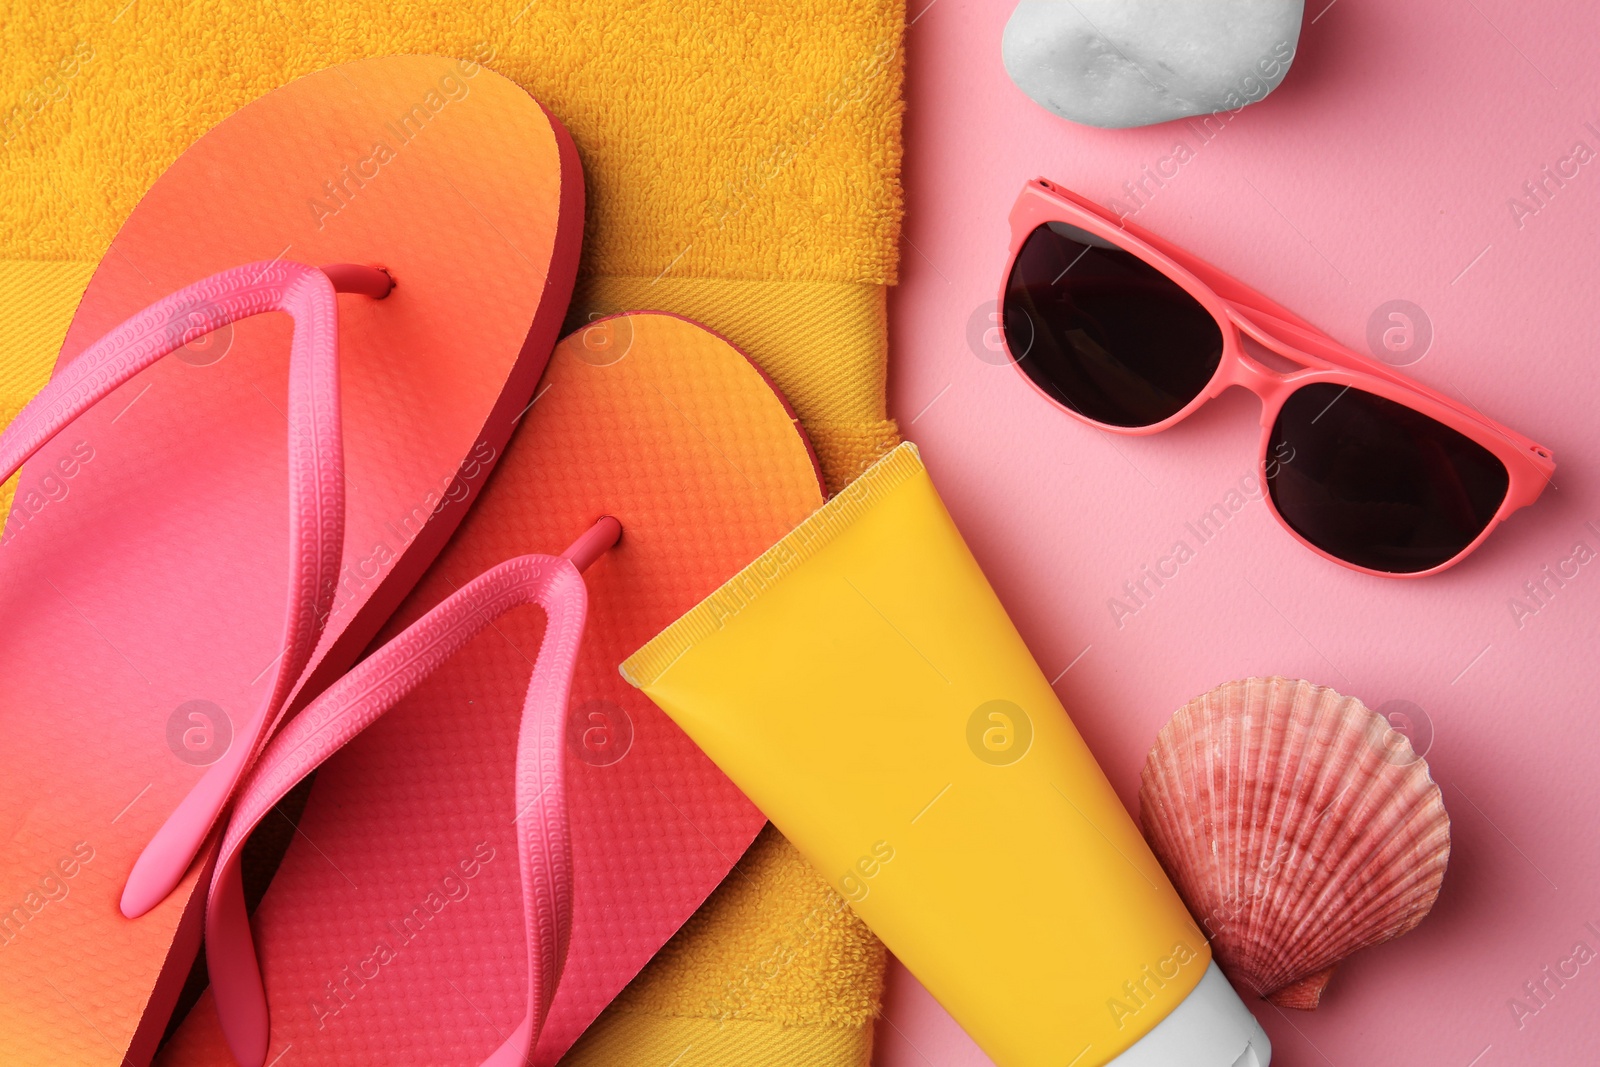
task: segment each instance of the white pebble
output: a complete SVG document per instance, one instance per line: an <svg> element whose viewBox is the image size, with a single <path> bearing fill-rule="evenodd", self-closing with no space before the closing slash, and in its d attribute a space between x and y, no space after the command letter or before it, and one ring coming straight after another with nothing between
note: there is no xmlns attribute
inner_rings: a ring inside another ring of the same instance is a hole
<svg viewBox="0 0 1600 1067"><path fill-rule="evenodd" d="M1231 111L1262 99L1282 81L1294 56L1304 13L1304 0L1020 0L1005 29L1001 49L1006 70L1020 89L1040 105L1073 122L1108 128L1136 127L1218 111Z"/></svg>

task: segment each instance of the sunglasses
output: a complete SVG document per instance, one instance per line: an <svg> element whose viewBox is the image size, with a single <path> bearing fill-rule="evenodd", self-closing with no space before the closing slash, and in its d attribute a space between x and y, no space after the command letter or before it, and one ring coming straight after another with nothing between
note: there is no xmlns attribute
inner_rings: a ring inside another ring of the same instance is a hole
<svg viewBox="0 0 1600 1067"><path fill-rule="evenodd" d="M1260 468L1271 513L1304 545L1343 566L1382 576L1415 577L1442 571L1475 549L1504 518L1538 498L1556 467L1549 449L1337 342L1309 323L1219 270L1056 184L1040 179L1027 183L1012 210L1010 258L1000 302L1002 333L1009 357L1038 391L1075 417L1106 431L1146 435L1169 428L1235 384L1253 391L1263 402ZM1245 337L1295 367L1280 372L1245 350Z"/></svg>

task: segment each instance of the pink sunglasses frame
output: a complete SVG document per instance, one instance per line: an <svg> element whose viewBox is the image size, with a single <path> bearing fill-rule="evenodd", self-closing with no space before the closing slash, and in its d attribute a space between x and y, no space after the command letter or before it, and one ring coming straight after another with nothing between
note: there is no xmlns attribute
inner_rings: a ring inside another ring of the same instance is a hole
<svg viewBox="0 0 1600 1067"><path fill-rule="evenodd" d="M1491 520L1472 542L1447 561L1422 572L1391 572L1372 569L1338 558L1306 540L1280 514L1269 491L1262 496L1276 521L1307 549L1346 568L1386 578L1417 578L1445 571L1475 550L1504 519L1539 498L1557 466L1550 450L1519 433L1373 359L1345 347L1302 318L1224 272L1075 193L1040 177L1026 184L1010 213L1011 243L996 308L1004 309L1007 283L1022 245L1037 227L1053 221L1075 226L1140 257L1184 288L1213 316L1225 342L1218 367L1203 391L1174 415L1151 426L1127 427L1099 423L1071 409L1032 380L1013 354L1012 363L1029 387L1070 416L1096 428L1125 435L1148 435L1166 430L1233 385L1248 389L1261 400L1260 472L1264 486L1271 430L1286 399L1300 387L1325 381L1377 394L1428 416L1460 432L1495 455L1508 470L1508 490ZM1305 369L1282 373L1265 365L1244 350L1244 337ZM999 323L1004 337L1003 313Z"/></svg>

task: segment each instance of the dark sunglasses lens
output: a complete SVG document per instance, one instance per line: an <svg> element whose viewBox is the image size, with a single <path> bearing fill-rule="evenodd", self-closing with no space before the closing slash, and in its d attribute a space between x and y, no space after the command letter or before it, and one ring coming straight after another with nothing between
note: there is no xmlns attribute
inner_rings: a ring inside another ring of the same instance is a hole
<svg viewBox="0 0 1600 1067"><path fill-rule="evenodd" d="M1288 525L1308 541L1334 557L1377 571L1401 574L1429 570L1457 556L1488 526L1506 495L1510 479L1504 465L1490 451L1450 427L1398 403L1364 391L1327 382L1310 384L1294 392L1285 403L1272 430L1266 476L1275 506Z"/></svg>
<svg viewBox="0 0 1600 1067"><path fill-rule="evenodd" d="M1154 425L1177 413L1202 392L1219 365L1224 337L1212 315L1187 291L1144 260L1078 228L1053 222L1035 228L1019 251L1007 282L1002 319L1009 353L1034 382L1073 411L1106 425L1133 427Z"/></svg>

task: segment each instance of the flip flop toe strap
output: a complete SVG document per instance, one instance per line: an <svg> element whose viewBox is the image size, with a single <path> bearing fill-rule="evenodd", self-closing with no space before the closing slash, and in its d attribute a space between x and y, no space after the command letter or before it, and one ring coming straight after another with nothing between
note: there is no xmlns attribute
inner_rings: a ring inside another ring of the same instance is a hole
<svg viewBox="0 0 1600 1067"><path fill-rule="evenodd" d="M331 606L341 562L345 512L339 384L337 290L382 298L391 281L378 269L342 263L323 270L286 260L248 264L212 275L163 298L121 323L64 366L0 436L0 481L14 473L49 440L108 395L165 356L223 326L259 314L284 311L294 320L288 386L290 557L286 619L273 682L261 704L241 726L238 741L195 785L141 852L124 889L120 908L128 918L140 916L164 899L179 882L213 826L235 784L279 714L319 641Z"/></svg>
<svg viewBox="0 0 1600 1067"><path fill-rule="evenodd" d="M586 590L577 565L568 557L529 555L503 563L468 583L356 667L297 716L271 741L239 792L211 884L206 917L207 961L218 1013L228 1044L241 1065L255 1067L265 1062L271 1033L268 1006L244 902L240 872L241 849L250 832L298 782L391 708L502 613L525 603L543 607L548 620L525 700L516 755L516 816L528 968L528 1012L511 1036L484 1062L496 1066L523 1063L536 1041L552 1000L566 955L571 921L572 860L563 765L564 720L587 609Z"/></svg>

